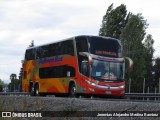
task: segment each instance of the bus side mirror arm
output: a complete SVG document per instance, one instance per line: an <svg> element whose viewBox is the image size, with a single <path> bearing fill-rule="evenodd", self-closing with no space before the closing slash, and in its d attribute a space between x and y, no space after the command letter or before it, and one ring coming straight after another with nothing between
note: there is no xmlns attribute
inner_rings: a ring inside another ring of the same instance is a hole
<svg viewBox="0 0 160 120"><path fill-rule="evenodd" d="M133 65L133 62L131 58L127 57L125 57L129 62L129 69L132 69Z"/></svg>
<svg viewBox="0 0 160 120"><path fill-rule="evenodd" d="M88 64L91 65L92 63L92 59L91 55L87 52L79 52L79 54L88 58Z"/></svg>

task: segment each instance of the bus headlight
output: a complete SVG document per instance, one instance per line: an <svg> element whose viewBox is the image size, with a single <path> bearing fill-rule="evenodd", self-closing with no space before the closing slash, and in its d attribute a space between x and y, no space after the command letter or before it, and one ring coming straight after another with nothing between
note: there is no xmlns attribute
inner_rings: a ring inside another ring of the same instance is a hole
<svg viewBox="0 0 160 120"><path fill-rule="evenodd" d="M120 86L118 87L122 89L125 88L125 85L121 85L123 86Z"/></svg>
<svg viewBox="0 0 160 120"><path fill-rule="evenodd" d="M96 84L92 82L86 80L88 84L93 85L91 86L96 86Z"/></svg>
<svg viewBox="0 0 160 120"><path fill-rule="evenodd" d="M95 83L91 83L92 87L93 86L97 85Z"/></svg>

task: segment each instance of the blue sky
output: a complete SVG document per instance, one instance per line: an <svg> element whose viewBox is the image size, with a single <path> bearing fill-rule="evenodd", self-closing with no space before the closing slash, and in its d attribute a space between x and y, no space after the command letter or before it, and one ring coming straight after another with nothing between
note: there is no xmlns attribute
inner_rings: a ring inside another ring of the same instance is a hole
<svg viewBox="0 0 160 120"><path fill-rule="evenodd" d="M127 10L135 14L142 13L142 17L143 15L149 25L147 30L147 34L151 34L155 42L154 46L156 51L155 54L156 57L160 56L160 42L159 37L160 25L159 20L160 22L160 17L158 12L160 11L160 1L158 0L150 1L152 0L136 0L132 1L126 0L0 0L0 78L7 83L9 83L10 74L16 73L18 76L21 65L21 60L23 59L25 50L33 39L35 41L35 45L40 45L42 44L59 40L77 35L87 34L88 35L97 35L102 21L102 18L106 12L108 6L112 3L114 3L114 8L118 6L123 3L127 6Z"/></svg>

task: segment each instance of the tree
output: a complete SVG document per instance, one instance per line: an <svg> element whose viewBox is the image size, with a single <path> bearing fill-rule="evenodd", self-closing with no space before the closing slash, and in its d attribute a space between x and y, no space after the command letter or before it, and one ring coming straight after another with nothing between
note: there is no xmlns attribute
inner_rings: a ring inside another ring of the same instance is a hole
<svg viewBox="0 0 160 120"><path fill-rule="evenodd" d="M120 38L122 42L123 48L124 46L124 50L125 56L126 56L130 57L133 61L134 62L133 71L130 76L128 75L130 74L126 73L127 75L127 79L126 80L130 79L128 78L131 77L132 79L132 85L131 89L135 91L131 91L133 92L142 92L142 86L141 88L143 81L144 77L146 73L145 67L145 58L144 60L145 52L145 48L142 43L142 42L144 38L146 33L146 29L148 25L146 21L141 14L134 15L130 13L128 16L128 21L123 29L121 33Z"/></svg>
<svg viewBox="0 0 160 120"><path fill-rule="evenodd" d="M5 84L4 81L3 82L0 78L0 85L4 85Z"/></svg>
<svg viewBox="0 0 160 120"><path fill-rule="evenodd" d="M107 29L109 23L109 19L111 12L113 9L113 2L108 8L106 13L103 17L101 28L100 27L99 34L101 36L107 36L109 29L107 32L108 27Z"/></svg>
<svg viewBox="0 0 160 120"><path fill-rule="evenodd" d="M140 13L135 15L130 12L129 11L127 15L126 5L122 4L114 9L113 8L113 4L111 4L108 8L105 15L103 17L101 28L100 27L99 34L101 36L108 36L116 38L117 38L122 41L121 42L123 46L124 55L125 57L129 57L133 60L134 64L132 70L132 72L129 72L128 68L126 68L126 78L125 76L126 86L128 83L130 77L132 80L132 84L131 88L132 92L143 92L142 87L144 78L148 79L147 80L147 81L152 80L148 83L148 86L152 84L149 84L149 83L154 82L152 78L152 59L154 50L153 47L154 40L153 40L151 34L147 35L146 39L144 40L146 34L146 30L148 26L147 22L144 18ZM128 89L129 88L125 89L128 90Z"/></svg>
<svg viewBox="0 0 160 120"><path fill-rule="evenodd" d="M32 40L31 45L30 43L29 47L34 47L35 45L34 44L34 40Z"/></svg>
<svg viewBox="0 0 160 120"><path fill-rule="evenodd" d="M154 44L154 40L152 39L152 35L148 34L146 37L146 38L143 44L144 44L144 46L146 50L145 49L146 53L145 59L146 65L146 73L145 77L146 83L146 88L149 87L150 88L150 92L154 92L155 83L154 85L155 82L153 78L152 72L153 72L152 60L154 51L153 44Z"/></svg>
<svg viewBox="0 0 160 120"><path fill-rule="evenodd" d="M155 76L155 87L159 87L159 83L160 75L160 58L156 58L155 60L155 64L153 68L154 68Z"/></svg>
<svg viewBox="0 0 160 120"><path fill-rule="evenodd" d="M154 41L151 34L148 34L146 37L146 38L143 44L144 44L144 45L147 50L148 54L150 54L153 58L154 48L153 47Z"/></svg>
<svg viewBox="0 0 160 120"><path fill-rule="evenodd" d="M2 92L3 91L4 83L0 78L0 92Z"/></svg>
<svg viewBox="0 0 160 120"><path fill-rule="evenodd" d="M10 77L11 82L17 78L17 75L15 74L11 74Z"/></svg>
<svg viewBox="0 0 160 120"><path fill-rule="evenodd" d="M0 92L4 91L3 90L3 88L7 87L7 85L8 84L4 83L5 82L0 79Z"/></svg>
<svg viewBox="0 0 160 120"><path fill-rule="evenodd" d="M14 91L19 89L20 80L18 78L17 80L17 75L13 73L10 75L11 83L9 83L8 87L12 93L13 91L14 93Z"/></svg>
<svg viewBox="0 0 160 120"><path fill-rule="evenodd" d="M125 20L127 13L126 6L123 4L122 4L114 9L113 8L113 4L111 4L108 8L106 12L106 13L103 18L101 27L99 31L99 35L102 36L108 36L113 37L119 39L122 29L124 28L126 23L126 18Z"/></svg>

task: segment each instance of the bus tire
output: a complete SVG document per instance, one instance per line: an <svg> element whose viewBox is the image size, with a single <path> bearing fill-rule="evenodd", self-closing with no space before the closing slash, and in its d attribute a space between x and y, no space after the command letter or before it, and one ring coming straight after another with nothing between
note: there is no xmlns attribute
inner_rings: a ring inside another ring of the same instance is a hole
<svg viewBox="0 0 160 120"><path fill-rule="evenodd" d="M33 84L30 84L30 90L29 91L31 96L32 96L36 95L34 93L34 88Z"/></svg>
<svg viewBox="0 0 160 120"><path fill-rule="evenodd" d="M69 97L76 97L76 88L75 83L71 83L69 86Z"/></svg>
<svg viewBox="0 0 160 120"><path fill-rule="evenodd" d="M39 92L39 85L37 84L36 83L35 88L34 93L35 91L35 96L39 96L40 95Z"/></svg>

